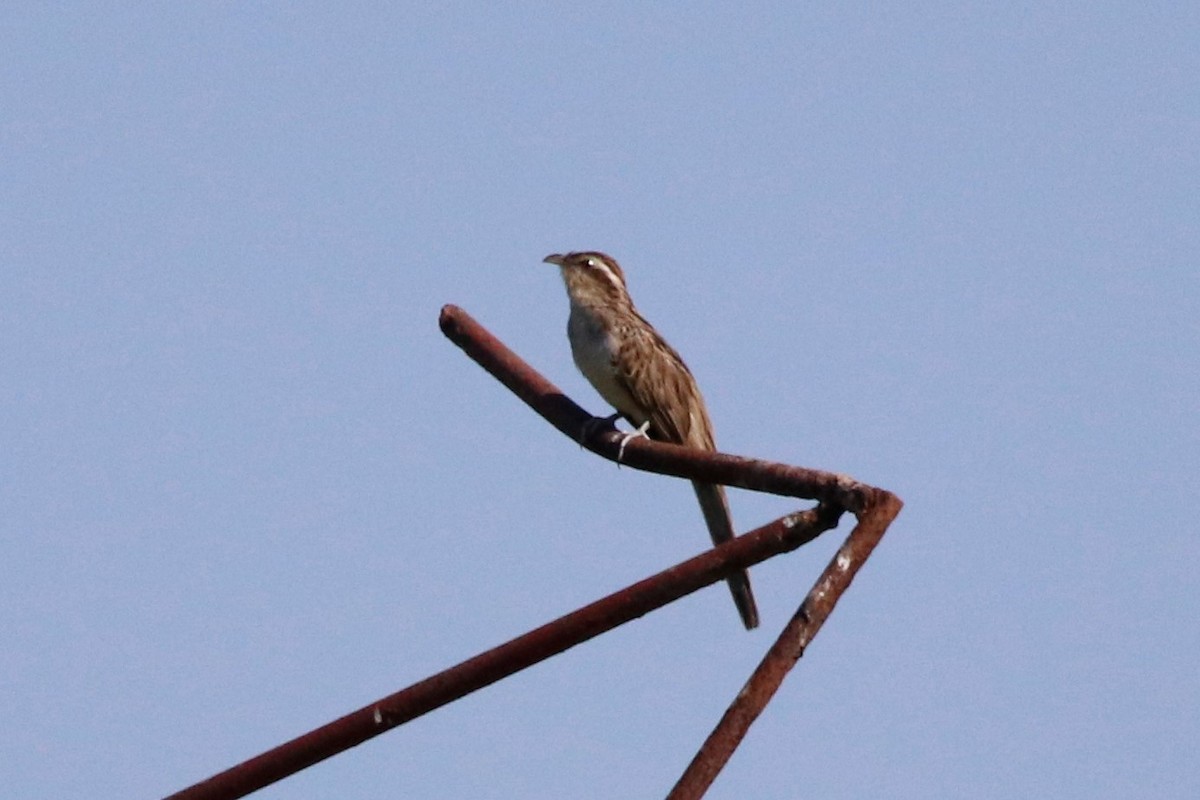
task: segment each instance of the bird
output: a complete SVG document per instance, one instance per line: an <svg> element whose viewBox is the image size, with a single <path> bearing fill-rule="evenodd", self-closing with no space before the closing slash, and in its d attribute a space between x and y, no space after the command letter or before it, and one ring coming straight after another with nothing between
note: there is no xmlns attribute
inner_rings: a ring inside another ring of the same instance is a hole
<svg viewBox="0 0 1200 800"><path fill-rule="evenodd" d="M558 266L568 294L570 309L567 330L574 363L603 399L617 411L611 420L623 417L637 429L622 442L621 453L629 439L639 435L655 440L711 452L716 450L713 427L697 382L681 357L636 309L627 288L625 275L615 259L599 251L582 251L548 255L543 262ZM714 546L730 540L735 536L725 489L719 485L695 481L691 482ZM759 617L747 570L726 578L735 604L747 631L758 626Z"/></svg>

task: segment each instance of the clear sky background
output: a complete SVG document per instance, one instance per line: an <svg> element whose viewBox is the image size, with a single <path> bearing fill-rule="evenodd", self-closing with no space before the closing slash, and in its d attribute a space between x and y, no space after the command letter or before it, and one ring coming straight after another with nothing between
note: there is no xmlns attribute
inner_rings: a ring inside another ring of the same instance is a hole
<svg viewBox="0 0 1200 800"><path fill-rule="evenodd" d="M686 482L613 467L550 429L439 334L439 307L458 303L593 413L609 413L569 360L565 293L547 252L602 248L622 261L638 306L686 357L706 393L722 450L848 473L901 495L907 508L711 792L711 798L1192 798L1200 794L1200 554L1195 517L1200 485L1200 8L1191 3L845 4L575 4L221 4L7 4L0 18L0 784L11 798L148 798L170 793L701 550L708 541ZM850 528L846 523L811 546L753 570L764 627L744 633L724 587L711 588L261 792L261 798L650 798L665 794ZM743 531L798 507L779 498L733 491L734 517Z"/></svg>

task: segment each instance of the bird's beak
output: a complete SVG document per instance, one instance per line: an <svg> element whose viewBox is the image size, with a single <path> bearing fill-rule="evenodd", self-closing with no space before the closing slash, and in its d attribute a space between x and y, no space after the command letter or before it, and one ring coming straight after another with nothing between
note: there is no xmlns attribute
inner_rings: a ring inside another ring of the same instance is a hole
<svg viewBox="0 0 1200 800"><path fill-rule="evenodd" d="M547 263L562 267L565 257L560 254L552 254L547 256L543 259L543 263Z"/></svg>

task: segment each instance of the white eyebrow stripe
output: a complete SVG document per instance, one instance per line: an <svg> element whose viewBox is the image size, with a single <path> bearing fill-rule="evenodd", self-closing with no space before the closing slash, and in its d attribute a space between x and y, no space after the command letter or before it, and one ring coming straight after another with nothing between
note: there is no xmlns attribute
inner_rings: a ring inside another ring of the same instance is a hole
<svg viewBox="0 0 1200 800"><path fill-rule="evenodd" d="M595 265L591 268L602 270L609 282L618 287L624 288L624 283L604 260L596 257L588 257L588 264Z"/></svg>

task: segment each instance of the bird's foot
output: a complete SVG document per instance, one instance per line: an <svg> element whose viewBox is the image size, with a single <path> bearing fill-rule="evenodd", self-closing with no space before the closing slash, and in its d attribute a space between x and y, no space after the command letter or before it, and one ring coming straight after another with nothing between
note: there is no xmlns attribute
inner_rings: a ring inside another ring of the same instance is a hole
<svg viewBox="0 0 1200 800"><path fill-rule="evenodd" d="M626 446L629 441L638 438L649 438L647 432L651 421L647 421L634 431L626 434L622 438L619 447L617 458L618 465L622 462Z"/></svg>

